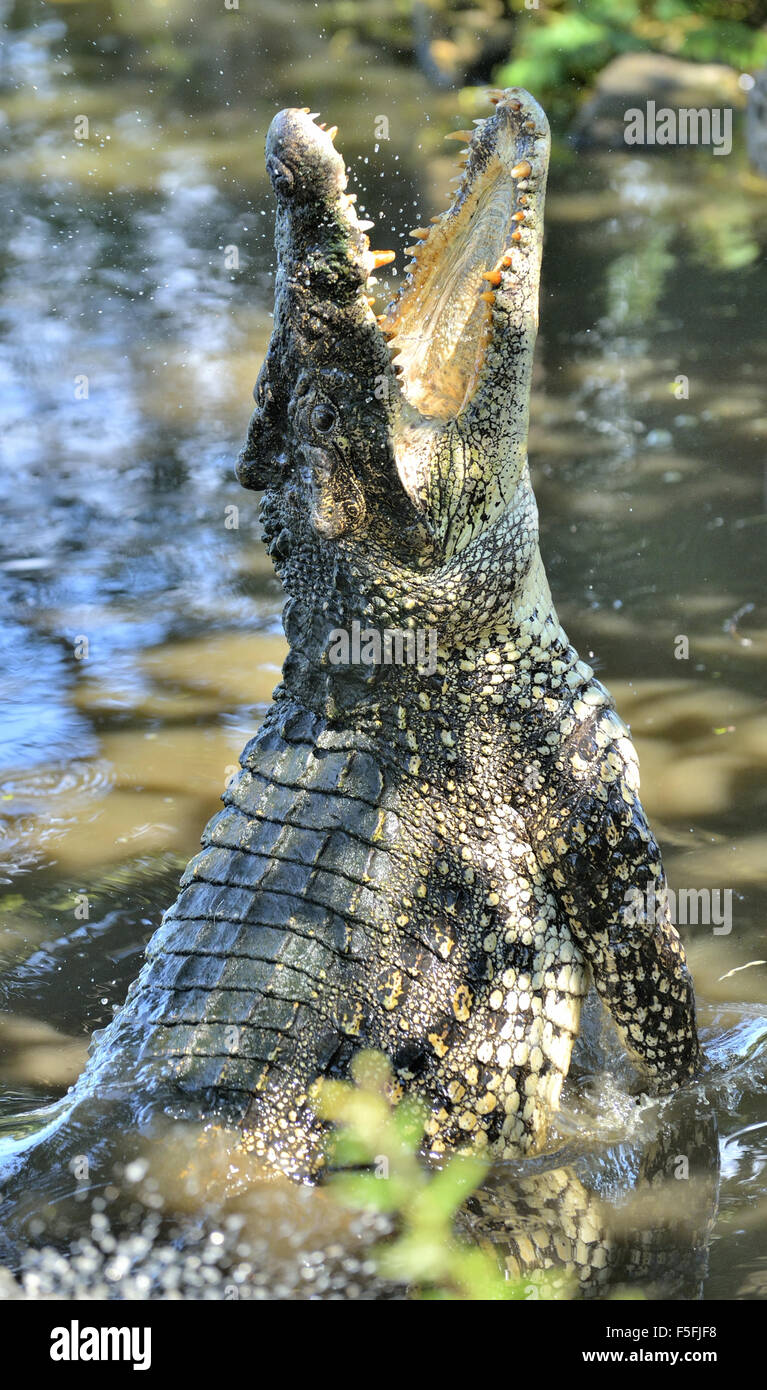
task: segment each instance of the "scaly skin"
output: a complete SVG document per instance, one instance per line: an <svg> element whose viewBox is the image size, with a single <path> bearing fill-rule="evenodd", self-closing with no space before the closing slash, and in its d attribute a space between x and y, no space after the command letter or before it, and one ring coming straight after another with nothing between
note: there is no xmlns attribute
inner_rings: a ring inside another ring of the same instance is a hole
<svg viewBox="0 0 767 1390"><path fill-rule="evenodd" d="M262 516L267 542L288 597L284 620L290 648L275 701L187 872L122 1011L99 1040L79 1092L119 1073L138 1097L169 1086L241 1126L245 1144L270 1169L306 1177L322 1165L321 1135L310 1087L321 1076L345 1076L357 1049L379 1047L392 1059L399 1087L427 1099L429 1145L438 1151L470 1142L510 1157L543 1147L568 1066L590 977L652 1088L671 1089L694 1074L698 1061L692 983L671 921L636 922L624 905L628 889L664 884L660 856L639 802L636 755L608 694L570 645L556 617L541 559L526 447L549 140L545 115L528 94L514 89L497 96L495 113L476 127L457 199L420 244L405 290L378 324L367 297L376 260L345 190L345 169L330 136L303 111L282 111L268 132L267 163L278 198L275 324L238 470L244 486L264 490ZM333 643L357 621L365 629L429 630L437 636L436 666L335 663Z"/></svg>
<svg viewBox="0 0 767 1390"><path fill-rule="evenodd" d="M556 617L542 564L526 448L549 139L545 115L526 92L508 91L472 137L463 181L452 208L422 237L406 288L378 325L366 296L375 259L345 191L345 170L329 136L303 111L283 111L270 127L266 158L278 199L275 325L238 474L246 486L265 490L261 519L286 594L285 628L291 648L273 707L184 877L182 893L149 947L149 959L108 1039L141 1027L138 1085L160 1072L191 1094L223 1098L250 1146L269 1166L303 1176L322 1162L310 1086L321 1076L346 1074L356 1049L373 1046L391 1056L400 1087L426 1097L430 1146L438 1151L470 1141L508 1156L535 1152L544 1144L570 1057L590 976L651 1085L667 1090L693 1074L698 1060L692 985L672 922L634 922L624 906L627 889L664 883L660 856L639 802L636 756L608 694L573 650ZM428 630L437 634L437 666L333 664L333 634L358 621L364 630Z"/></svg>

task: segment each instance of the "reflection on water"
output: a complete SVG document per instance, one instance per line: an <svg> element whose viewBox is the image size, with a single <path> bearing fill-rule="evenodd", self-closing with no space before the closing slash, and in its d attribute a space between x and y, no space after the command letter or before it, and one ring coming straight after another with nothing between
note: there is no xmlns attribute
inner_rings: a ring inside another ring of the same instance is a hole
<svg viewBox="0 0 767 1390"><path fill-rule="evenodd" d="M111 1016L246 739L260 719L281 665L280 595L259 539L254 500L238 488L231 468L249 416L249 395L270 328L272 207L262 163L262 135L277 106L310 101L336 122L362 207L383 229L374 244L405 247L409 228L443 206L451 166L440 139L459 113L450 92L430 90L416 71L371 56L351 30L324 40L314 8L272 7L254 24L238 11L202 15L192 3L109 12L95 0L79 6L6 3L5 130L14 135L2 201L0 397L2 420L0 611L4 716L0 747L0 1066L5 1117L57 1096L79 1071L86 1034ZM671 884L734 890L732 934L688 928L722 1145L721 1189L705 1297L765 1297L762 1249L767 1216L764 1053L767 763L765 544L767 529L765 362L767 199L737 150L725 161L691 150L669 159L561 151L552 174L531 450L550 580L566 630L611 686L639 744L646 806L662 837ZM374 116L388 112L391 140L374 139ZM72 137L77 114L89 116L88 139ZM311 38L324 61L307 60Z"/></svg>

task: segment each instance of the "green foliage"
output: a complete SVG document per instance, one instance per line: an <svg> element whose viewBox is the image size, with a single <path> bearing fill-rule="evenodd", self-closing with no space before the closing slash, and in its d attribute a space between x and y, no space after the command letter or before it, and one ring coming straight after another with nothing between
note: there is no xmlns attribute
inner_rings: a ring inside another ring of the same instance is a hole
<svg viewBox="0 0 767 1390"><path fill-rule="evenodd" d="M416 1296L427 1299L507 1300L556 1297L547 1277L539 1273L518 1281L505 1280L493 1256L460 1240L453 1230L456 1213L468 1196L481 1185L490 1164L476 1155L456 1154L438 1170L431 1169L418 1157L428 1111L420 1101L408 1097L394 1104L391 1098L393 1079L388 1060L377 1052L360 1052L352 1064L353 1082L322 1081L317 1085L315 1103L319 1114L336 1126L328 1141L328 1158L334 1167L366 1166L373 1171L335 1173L328 1182L340 1202L351 1208L389 1213L396 1218L397 1235L372 1253L381 1276L410 1285Z"/></svg>
<svg viewBox="0 0 767 1390"><path fill-rule="evenodd" d="M692 61L728 63L740 69L755 69L767 62L767 31L762 0L548 0L537 9L526 10L523 0L513 0L518 15L514 58L496 71L495 80L501 85L523 85L535 91L547 105L572 105L577 88L588 85L607 62L625 51L656 51Z"/></svg>

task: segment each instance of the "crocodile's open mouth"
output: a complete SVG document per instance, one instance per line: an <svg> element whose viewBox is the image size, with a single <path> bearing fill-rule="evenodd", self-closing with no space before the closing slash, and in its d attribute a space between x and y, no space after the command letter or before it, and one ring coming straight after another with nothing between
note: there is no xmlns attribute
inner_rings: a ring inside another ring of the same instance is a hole
<svg viewBox="0 0 767 1390"><path fill-rule="evenodd" d="M490 97L496 104L495 116L477 122L475 131L454 132L469 142L461 154L465 168L455 200L447 211L433 219L431 230L419 229L408 279L383 318L382 327L397 349L394 361L402 367L401 387L409 402L423 415L442 420L458 415L473 395L493 326L493 307L504 278L514 279L516 258L523 254L533 205L531 192L542 157L537 142L544 138L548 150L548 132L543 113L535 103L534 120L528 94L511 91Z"/></svg>
<svg viewBox="0 0 767 1390"><path fill-rule="evenodd" d="M377 321L389 344L403 397L420 416L442 422L458 415L472 399L499 315L511 315L519 306L518 284L529 277L528 259L541 257L536 228L541 218L549 142L547 118L532 97L520 88L489 93L495 112L474 122L475 130L451 132L450 137L465 141L457 190L450 208L411 234L415 242L403 287ZM300 139L311 155L313 194L334 205L331 215L348 234L349 254L360 273L360 298L365 300L365 313L373 318L374 300L370 295L375 270L395 259L395 252L371 250L366 232L374 224L357 218L354 195L346 194L347 176L343 160L333 144L336 128L326 131L308 111L284 113L301 124ZM276 150L270 154L273 180Z"/></svg>

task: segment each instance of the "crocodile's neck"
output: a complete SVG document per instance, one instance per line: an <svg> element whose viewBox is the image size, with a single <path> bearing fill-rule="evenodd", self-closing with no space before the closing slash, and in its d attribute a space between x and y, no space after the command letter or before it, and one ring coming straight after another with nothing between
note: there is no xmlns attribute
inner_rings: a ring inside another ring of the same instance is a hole
<svg viewBox="0 0 767 1390"><path fill-rule="evenodd" d="M464 688L478 650L498 653L497 663L516 664L515 680L506 686L504 703L525 702L525 674L534 662L571 663L577 658L557 617L538 543L537 510L527 477L517 493L517 506L506 511L495 525L491 541L502 557L492 577L481 574L481 547L470 545L458 558L430 568L427 574L395 561L376 544L370 544L363 558L341 552L332 565L333 585L322 585L289 599L282 618L291 649L285 664L280 695L285 694L329 718L350 718L352 711L378 709L384 718L392 702L408 703L433 690L436 674L447 697L453 686ZM480 705L481 680L471 696L463 689L461 699ZM317 563L317 577L327 575L327 566Z"/></svg>

